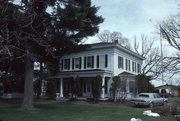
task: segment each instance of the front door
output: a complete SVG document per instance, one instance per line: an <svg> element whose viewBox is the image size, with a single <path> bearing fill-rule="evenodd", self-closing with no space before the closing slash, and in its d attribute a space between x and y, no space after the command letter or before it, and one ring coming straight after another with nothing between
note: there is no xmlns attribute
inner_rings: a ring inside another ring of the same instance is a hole
<svg viewBox="0 0 180 121"><path fill-rule="evenodd" d="M92 81L90 80L84 80L84 86L83 90L84 90L83 96L88 97L92 96L91 95L92 89Z"/></svg>

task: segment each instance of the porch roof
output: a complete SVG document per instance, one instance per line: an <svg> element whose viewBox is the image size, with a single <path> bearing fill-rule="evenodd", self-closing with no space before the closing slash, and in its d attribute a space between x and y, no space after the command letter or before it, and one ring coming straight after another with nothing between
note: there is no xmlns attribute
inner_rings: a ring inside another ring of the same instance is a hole
<svg viewBox="0 0 180 121"><path fill-rule="evenodd" d="M60 78L75 77L77 76L82 77L94 77L98 75L103 76L112 77L112 72L110 71L98 69L92 69L90 70L81 70L67 71L60 72L54 77L56 78Z"/></svg>

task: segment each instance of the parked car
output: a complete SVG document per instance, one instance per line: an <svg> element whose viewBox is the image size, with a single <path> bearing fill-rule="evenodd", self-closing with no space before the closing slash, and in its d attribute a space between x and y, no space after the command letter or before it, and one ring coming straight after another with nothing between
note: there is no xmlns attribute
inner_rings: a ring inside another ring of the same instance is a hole
<svg viewBox="0 0 180 121"><path fill-rule="evenodd" d="M137 106L139 105L153 107L155 105L164 105L165 99L161 97L160 96L159 94L155 93L141 93L136 96L138 97L132 98L131 103L132 103Z"/></svg>

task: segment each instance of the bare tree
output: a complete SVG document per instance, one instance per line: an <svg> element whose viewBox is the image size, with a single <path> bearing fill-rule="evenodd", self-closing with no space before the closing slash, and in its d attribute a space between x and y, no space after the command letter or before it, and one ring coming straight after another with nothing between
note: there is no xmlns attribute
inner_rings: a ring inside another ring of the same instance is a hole
<svg viewBox="0 0 180 121"><path fill-rule="evenodd" d="M167 20L162 22L160 28L160 30L162 38L165 38L162 40L166 40L171 46L177 50L177 51L176 55L169 57L165 57L166 61L165 62L169 64L168 68L166 69L172 73L172 76L176 75L174 74L179 74L180 72L180 52L179 54L180 50L180 12L178 15L174 16L173 16Z"/></svg>
<svg viewBox="0 0 180 121"><path fill-rule="evenodd" d="M111 32L108 30L104 30L104 31L98 34L97 37L99 40L99 41L103 42L114 43L118 43L123 46L129 49L131 49L131 44L130 46L129 39L125 37L122 37L124 36L120 33L122 32Z"/></svg>
<svg viewBox="0 0 180 121"><path fill-rule="evenodd" d="M154 78L157 78L161 73L161 58L162 60L161 55L159 49L159 48L154 46L155 42L156 39L154 38L151 39L146 36L143 33L141 36L141 41L139 42L138 43L135 36L134 43L134 48L135 52L139 54L145 58L147 58L144 61L142 68L142 74L149 75L150 75Z"/></svg>
<svg viewBox="0 0 180 121"><path fill-rule="evenodd" d="M180 12L178 15L174 16L173 16L167 20L162 22L161 26L160 30L161 28L161 31L162 37L166 38L164 39L167 40L170 45L179 51L180 51Z"/></svg>

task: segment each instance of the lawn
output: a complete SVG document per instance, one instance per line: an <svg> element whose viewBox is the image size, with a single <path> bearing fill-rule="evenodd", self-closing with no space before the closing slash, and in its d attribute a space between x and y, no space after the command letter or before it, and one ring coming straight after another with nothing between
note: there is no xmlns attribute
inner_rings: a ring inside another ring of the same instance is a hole
<svg viewBox="0 0 180 121"><path fill-rule="evenodd" d="M171 97L173 98L169 98L169 102L168 105L177 106L179 106L180 108L180 97Z"/></svg>
<svg viewBox="0 0 180 121"><path fill-rule="evenodd" d="M138 108L127 106L102 106L88 105L70 104L58 102L46 104L36 103L35 105L37 109L29 111L25 110L22 110L18 109L20 106L21 102L12 100L6 101L2 101L1 99L0 104L0 120L5 121L130 121L131 117L140 118L144 121L174 121L174 119L172 118L158 118L143 116L142 113L144 110L148 110L148 108Z"/></svg>

